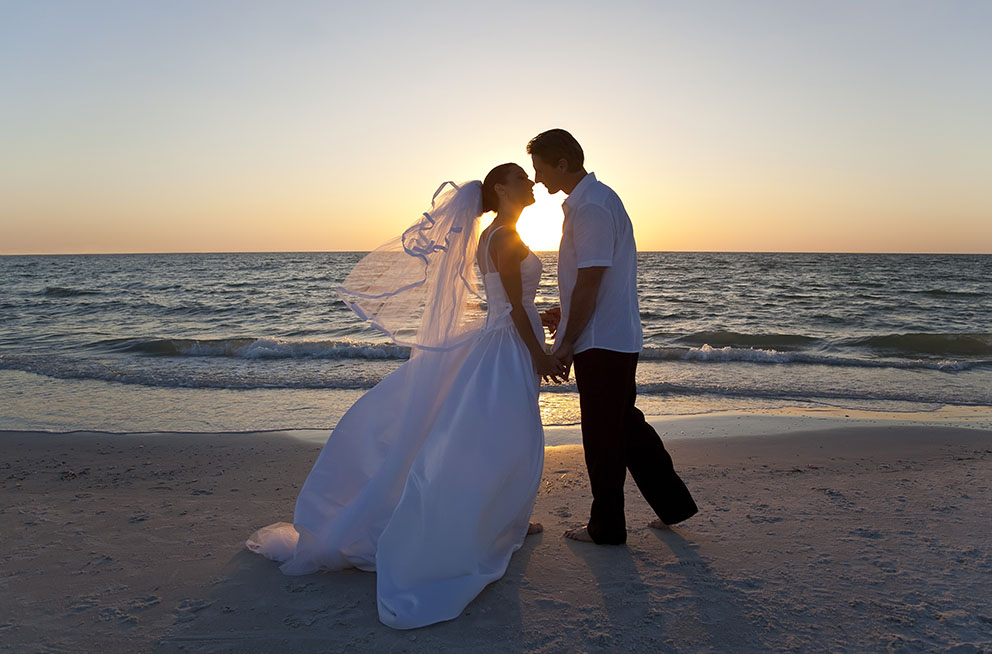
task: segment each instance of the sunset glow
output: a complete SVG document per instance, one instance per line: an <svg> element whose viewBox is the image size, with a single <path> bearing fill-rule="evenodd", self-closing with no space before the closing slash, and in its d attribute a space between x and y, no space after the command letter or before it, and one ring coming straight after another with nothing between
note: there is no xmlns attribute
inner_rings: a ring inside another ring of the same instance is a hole
<svg viewBox="0 0 992 654"><path fill-rule="evenodd" d="M722 251L992 252L992 196L985 189L992 167L992 86L979 84L992 57L992 3L905 1L886 11L883 2L715 2L503 3L497 9L439 3L211 2L88 3L56 0L44 3L12 2L0 6L0 131L0 254L73 252L369 250L397 235L426 208L438 183L482 178L494 165L513 160L533 174L525 148L528 139L553 126L569 129L586 149L586 168L619 193L632 219L639 250ZM561 199L540 201L521 217L520 232L534 250L557 249ZM544 28L565 32L582 53L581 75L563 75L559 39L534 37ZM577 100L575 86L595 90Z"/></svg>
<svg viewBox="0 0 992 654"><path fill-rule="evenodd" d="M522 241L533 251L558 251L562 233L563 210L561 205L565 198L564 194L549 195L543 185L537 184L534 188L535 203L524 210L518 222L517 227Z"/></svg>

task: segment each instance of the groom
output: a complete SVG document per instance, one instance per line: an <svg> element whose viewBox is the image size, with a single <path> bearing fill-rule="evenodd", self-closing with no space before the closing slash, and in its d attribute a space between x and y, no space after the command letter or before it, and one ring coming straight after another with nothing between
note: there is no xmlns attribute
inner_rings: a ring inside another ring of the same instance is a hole
<svg viewBox="0 0 992 654"><path fill-rule="evenodd" d="M535 182L543 183L550 194L565 191L563 232L558 259L558 278L561 303L560 324L549 318L556 337L554 355L567 366L574 366L580 403L583 444L593 497L588 525L567 531L566 538L600 544L622 544L627 542L623 492L627 469L659 519L650 525L659 529L688 519L699 510L685 485L674 469L672 460L655 431L636 407L635 372L642 339L636 284L637 258L631 222L617 194L583 167L584 154L578 142L566 130L554 129L539 134L526 145L535 169Z"/></svg>

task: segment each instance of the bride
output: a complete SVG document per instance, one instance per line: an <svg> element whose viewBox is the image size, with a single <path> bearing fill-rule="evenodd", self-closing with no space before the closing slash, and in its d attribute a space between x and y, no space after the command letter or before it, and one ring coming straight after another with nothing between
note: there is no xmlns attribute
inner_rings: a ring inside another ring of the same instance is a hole
<svg viewBox="0 0 992 654"><path fill-rule="evenodd" d="M408 361L360 398L338 422L306 480L297 500L293 524L277 523L256 531L245 543L249 549L281 563L281 571L292 576L351 567L376 572L378 615L383 624L405 630L456 618L486 585L500 578L525 536L542 528L528 522L542 475L544 444L538 403L539 377L554 381L564 379L566 368L544 349L544 332L534 301L541 274L541 261L522 243L515 228L522 209L534 202L533 183L520 166L510 163L495 167L482 182L441 185L430 210L401 236L363 258L338 290L346 303L361 317L412 350ZM469 295L475 293L475 264L482 273L488 307L483 318L470 307ZM487 211L497 211L491 224L477 237L479 217Z"/></svg>

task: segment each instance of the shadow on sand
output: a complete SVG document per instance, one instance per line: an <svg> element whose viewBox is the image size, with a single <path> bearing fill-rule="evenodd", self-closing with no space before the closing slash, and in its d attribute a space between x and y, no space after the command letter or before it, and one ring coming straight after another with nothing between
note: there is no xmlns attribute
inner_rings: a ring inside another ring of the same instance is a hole
<svg viewBox="0 0 992 654"><path fill-rule="evenodd" d="M672 551L676 561L662 567L668 572L681 576L684 581L682 601L688 600L687 613L680 616L680 620L691 620L693 631L698 631L701 641L695 648L686 648L675 642L667 643L678 651L696 651L703 649L714 651L757 652L767 651L768 645L765 638L769 628L758 603L747 596L747 590L761 588L760 580L743 581L731 580L721 577L699 553L699 545L688 540L676 529L649 529L657 541Z"/></svg>
<svg viewBox="0 0 992 654"><path fill-rule="evenodd" d="M244 550L232 556L219 579L204 580L203 597L188 599L179 609L175 623L158 642L156 652L245 652L389 651L449 649L456 644L468 651L498 647L500 652L525 652L519 594L531 551L540 544L542 535L528 537L522 548L514 554L503 578L487 587L456 620L409 631L397 631L378 622L375 574L352 569L297 577L283 576L276 563Z"/></svg>
<svg viewBox="0 0 992 654"><path fill-rule="evenodd" d="M594 651L696 652L703 651L763 651L765 646L762 637L768 626L755 619L759 607L733 582L721 578L698 553L698 547L676 530L651 530L657 542L672 552L671 562L657 564L658 554L643 549L653 549L653 539L622 546L597 546L569 541L568 548L577 558L583 559L595 579L595 588L601 599L601 606L587 607L588 617L584 628L586 641Z"/></svg>

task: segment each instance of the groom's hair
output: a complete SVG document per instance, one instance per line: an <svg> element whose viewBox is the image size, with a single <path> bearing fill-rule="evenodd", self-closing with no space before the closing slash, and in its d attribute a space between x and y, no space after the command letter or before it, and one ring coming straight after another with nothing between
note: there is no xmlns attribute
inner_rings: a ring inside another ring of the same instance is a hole
<svg viewBox="0 0 992 654"><path fill-rule="evenodd" d="M575 138L568 131L561 129L552 129L536 135L527 145L527 154L539 156L544 162L556 166L561 159L565 159L568 164L567 168L568 172L577 172L583 168L584 156L582 148Z"/></svg>

